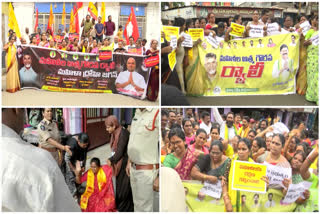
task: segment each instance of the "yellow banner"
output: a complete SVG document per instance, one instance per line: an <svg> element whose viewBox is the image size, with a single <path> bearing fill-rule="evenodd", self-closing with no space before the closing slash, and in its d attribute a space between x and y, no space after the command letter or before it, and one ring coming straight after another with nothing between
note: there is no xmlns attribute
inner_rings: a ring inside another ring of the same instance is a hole
<svg viewBox="0 0 320 214"><path fill-rule="evenodd" d="M192 39L192 41L196 41L200 38L203 42L204 38L204 30L201 28L189 28L188 33L191 37Z"/></svg>
<svg viewBox="0 0 320 214"><path fill-rule="evenodd" d="M232 32L231 30L230 35L238 37L243 37L244 29L245 31L245 26L237 24L232 22L231 24Z"/></svg>
<svg viewBox="0 0 320 214"><path fill-rule="evenodd" d="M232 40L227 43L220 40L207 40L198 46L200 58L200 64L206 71L202 76L204 84L198 86L203 88L204 93L196 95L215 96L235 95L286 94L295 94L295 78L299 64L299 35L295 33L286 34L276 35L260 38L249 38L238 40ZM187 94L191 95L187 90Z"/></svg>
<svg viewBox="0 0 320 214"><path fill-rule="evenodd" d="M240 191L238 193L239 206L241 207L242 212L293 212L297 206L296 203L287 204L283 203L284 196L281 190L269 189L267 193L262 194ZM188 212L213 212L211 211L220 212L224 212L225 210L224 199L216 199L209 196L201 194L200 191L204 186L198 181L183 181L183 185L185 189L186 193L186 203L188 207ZM236 207L233 207L233 212L236 212Z"/></svg>
<svg viewBox="0 0 320 214"><path fill-rule="evenodd" d="M83 89L67 88L63 88L52 86L47 85L43 85L41 89L50 91L61 92L71 92L88 93L112 93L112 91L110 90L103 90L87 89Z"/></svg>
<svg viewBox="0 0 320 214"><path fill-rule="evenodd" d="M176 64L176 50L173 50L172 52L168 54L169 66L172 71L173 71L174 68Z"/></svg>
<svg viewBox="0 0 320 214"><path fill-rule="evenodd" d="M234 161L234 163L233 170L234 170L233 174L234 176L232 182L232 189L236 190L240 190L244 191L253 192L265 193L266 191L266 183L260 179L264 176L266 176L266 172L267 168L266 165L265 165L254 163L239 161Z"/></svg>
<svg viewBox="0 0 320 214"><path fill-rule="evenodd" d="M211 211L220 212L224 212L225 210L224 202L222 198L218 199L216 199L210 196L199 193L201 189L202 189L204 185L197 181L185 181L184 180L183 185L186 191L186 202L190 213L191 212L207 212Z"/></svg>
<svg viewBox="0 0 320 214"><path fill-rule="evenodd" d="M167 26L162 26L162 30L165 34L165 37L167 41L171 41L171 35L177 36L176 37L178 40L179 36L179 27ZM161 43L163 43L162 41Z"/></svg>

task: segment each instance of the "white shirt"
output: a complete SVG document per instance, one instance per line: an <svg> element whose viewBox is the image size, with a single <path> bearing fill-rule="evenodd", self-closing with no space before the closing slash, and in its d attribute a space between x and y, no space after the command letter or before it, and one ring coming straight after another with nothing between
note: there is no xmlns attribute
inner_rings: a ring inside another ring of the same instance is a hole
<svg viewBox="0 0 320 214"><path fill-rule="evenodd" d="M223 120L217 108L214 108L212 109L214 117L217 123L218 122L220 125L220 137L223 139L225 139L225 130L226 122L224 121ZM230 128L228 128L228 137L230 141L235 135L236 137L236 134L233 126Z"/></svg>
<svg viewBox="0 0 320 214"><path fill-rule="evenodd" d="M204 129L207 133L208 137L208 141L211 141L211 137L210 133L212 125L210 121L209 126L207 125L203 122L202 122L199 127L199 128Z"/></svg>
<svg viewBox="0 0 320 214"><path fill-rule="evenodd" d="M19 71L19 75L21 86L22 87L35 87L40 88L40 85L38 75L33 69L31 66L29 69L26 69L26 67L22 67Z"/></svg>
<svg viewBox="0 0 320 214"><path fill-rule="evenodd" d="M65 180L56 162L48 151L39 148L25 142L10 128L5 125L2 125L1 149L2 153L2 166L1 170L2 184L2 211L22 212L80 212L80 208L73 198L65 182Z"/></svg>
<svg viewBox="0 0 320 214"><path fill-rule="evenodd" d="M132 74L133 82L139 87L143 89L147 88L146 87L146 83L144 77L137 72L132 72ZM121 84L127 82L130 76L131 71L130 73L127 69L126 71L120 72L116 80L116 83L120 83ZM137 92L134 87L130 84L123 88L123 89L132 91L137 93Z"/></svg>
<svg viewBox="0 0 320 214"><path fill-rule="evenodd" d="M273 66L272 76L273 78L277 78L279 77L283 80L287 80L289 78L290 74L290 59L286 59L288 60L281 60L281 66L279 69L279 60L276 60ZM283 68L284 68L285 63L287 63L288 69L283 71L280 75L280 69Z"/></svg>
<svg viewBox="0 0 320 214"><path fill-rule="evenodd" d="M267 208L274 207L275 206L275 202L273 200L271 201L268 200L265 204L266 209Z"/></svg>
<svg viewBox="0 0 320 214"><path fill-rule="evenodd" d="M114 43L114 50L118 48L118 43Z"/></svg>

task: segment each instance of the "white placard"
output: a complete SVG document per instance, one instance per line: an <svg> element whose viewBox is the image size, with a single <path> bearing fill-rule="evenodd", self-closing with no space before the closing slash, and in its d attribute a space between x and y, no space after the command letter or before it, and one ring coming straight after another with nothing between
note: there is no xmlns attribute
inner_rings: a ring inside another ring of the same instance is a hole
<svg viewBox="0 0 320 214"><path fill-rule="evenodd" d="M183 33L180 35L184 37L184 41L181 43L181 46L186 47L193 47L193 43L191 35L184 33Z"/></svg>
<svg viewBox="0 0 320 214"><path fill-rule="evenodd" d="M208 36L204 38L208 41L208 43L213 46L216 50L219 46L221 41L219 38L221 37L216 37L218 36L214 37Z"/></svg>
<svg viewBox="0 0 320 214"><path fill-rule="evenodd" d="M217 183L213 184L208 182L204 182L204 186L203 187L200 191L201 192L204 194L205 194L214 198L220 199L219 198L221 197L222 191L222 187L220 179L219 181L218 179Z"/></svg>
<svg viewBox="0 0 320 214"><path fill-rule="evenodd" d="M270 23L272 24L268 24L267 27L267 34L268 36L280 34L279 28L279 24L277 23Z"/></svg>
<svg viewBox="0 0 320 214"><path fill-rule="evenodd" d="M300 24L301 29L302 27L302 32L304 36L305 36L308 31L311 27L310 23L308 22L310 21L306 21Z"/></svg>
<svg viewBox="0 0 320 214"><path fill-rule="evenodd" d="M284 134L284 132L288 133L290 132L286 125L285 124L281 122L279 122L275 123L273 126L272 124L273 129L273 133L278 134Z"/></svg>
<svg viewBox="0 0 320 214"><path fill-rule="evenodd" d="M302 196L304 198L303 194L305 191L305 190L309 189L312 184L313 183L309 182L303 181L303 182L296 184L290 184L288 188L287 193L284 199L283 198L283 203L290 204L290 203L294 203L298 198Z"/></svg>
<svg viewBox="0 0 320 214"><path fill-rule="evenodd" d="M171 46L173 50L177 48L177 37L173 35L171 35L170 38L171 38L170 45Z"/></svg>
<svg viewBox="0 0 320 214"><path fill-rule="evenodd" d="M310 38L310 40L312 43L312 45L318 46L319 44L319 34L316 35Z"/></svg>
<svg viewBox="0 0 320 214"><path fill-rule="evenodd" d="M291 168L285 168L272 165L266 162L264 163L267 167L267 171L266 175L269 179L269 184L278 184L283 185L282 182L285 178L289 179L292 177L292 173Z"/></svg>
<svg viewBox="0 0 320 214"><path fill-rule="evenodd" d="M263 34L264 30L263 32L264 25L250 25L249 36L250 37L263 37Z"/></svg>

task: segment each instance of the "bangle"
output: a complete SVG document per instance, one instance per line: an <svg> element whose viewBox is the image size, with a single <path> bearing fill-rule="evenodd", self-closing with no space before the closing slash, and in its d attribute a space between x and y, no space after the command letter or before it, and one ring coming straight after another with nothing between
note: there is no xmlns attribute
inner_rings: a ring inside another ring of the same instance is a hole
<svg viewBox="0 0 320 214"><path fill-rule="evenodd" d="M311 159L310 161L309 157L306 158L310 165L311 163L312 165Z"/></svg>

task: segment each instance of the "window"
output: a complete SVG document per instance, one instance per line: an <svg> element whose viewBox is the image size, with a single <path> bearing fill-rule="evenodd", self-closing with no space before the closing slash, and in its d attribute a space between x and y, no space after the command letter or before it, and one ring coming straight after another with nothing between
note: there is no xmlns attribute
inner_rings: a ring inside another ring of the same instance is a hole
<svg viewBox="0 0 320 214"><path fill-rule="evenodd" d="M45 32L46 31L49 17L49 14L39 14L38 19L38 28L42 29L41 30L41 32ZM53 14L54 16L54 31L55 33L59 30L58 29L64 30L64 26L61 24L62 18L62 14ZM66 14L66 28L70 29L69 28L70 18L70 14ZM34 21L33 26L35 25L36 15L35 13L34 15Z"/></svg>
<svg viewBox="0 0 320 214"><path fill-rule="evenodd" d="M125 26L127 23L128 18L131 12L131 8L132 6L135 10L135 14L138 25L139 32L140 38L145 38L146 36L146 21L145 10L146 5L136 4L135 5L121 4L120 7L119 25L122 25L123 27L123 31L125 30Z"/></svg>

